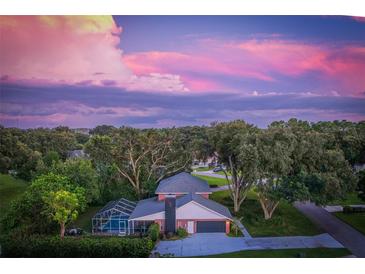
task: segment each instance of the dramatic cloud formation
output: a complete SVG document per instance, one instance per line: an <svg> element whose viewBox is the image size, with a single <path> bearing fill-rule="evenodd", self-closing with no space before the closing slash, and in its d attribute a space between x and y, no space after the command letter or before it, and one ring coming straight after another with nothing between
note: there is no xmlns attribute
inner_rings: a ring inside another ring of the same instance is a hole
<svg viewBox="0 0 365 274"><path fill-rule="evenodd" d="M334 47L327 45L306 44L302 42L287 40L270 39L258 40L254 39L242 41L225 41L209 39L197 42L194 52L183 53L173 52L144 52L125 55L123 59L125 64L137 74L142 75L154 72L166 73L171 72L181 75L184 82L191 90L206 91L211 91L215 89L225 89L219 83L211 79L210 75L215 75L248 78L271 82L277 82L280 74L294 79L310 73L318 73L318 78L321 78L321 88L328 91L338 87L344 95L361 95L365 86L365 47L353 46L344 46ZM207 79L203 76L198 79L192 75L208 75Z"/></svg>
<svg viewBox="0 0 365 274"><path fill-rule="evenodd" d="M2 38L0 45L1 58L0 69L3 81L17 82L21 81L31 84L61 84L114 85L131 90L184 91L185 89L178 76L169 74L165 75L150 74L139 77L133 74L127 66L121 61L123 51L118 47L122 28L116 26L112 16L3 16L0 19L0 30Z"/></svg>
<svg viewBox="0 0 365 274"><path fill-rule="evenodd" d="M128 125L139 127L158 127L208 124L213 121L243 119L263 127L273 121L295 117L312 121L342 119L356 121L365 120L365 25L362 17L320 16L301 17L271 16L203 17L113 16L0 16L0 124L7 126L29 127L67 125L73 127L92 127L99 124Z"/></svg>

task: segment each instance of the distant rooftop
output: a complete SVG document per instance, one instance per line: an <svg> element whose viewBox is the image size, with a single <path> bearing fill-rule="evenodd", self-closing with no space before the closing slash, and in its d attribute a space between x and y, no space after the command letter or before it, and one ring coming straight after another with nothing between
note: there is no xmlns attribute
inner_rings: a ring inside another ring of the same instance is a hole
<svg viewBox="0 0 365 274"><path fill-rule="evenodd" d="M211 193L210 187L206 181L192 175L186 172L182 172L175 175L162 180L160 182L155 192L156 194L167 193Z"/></svg>

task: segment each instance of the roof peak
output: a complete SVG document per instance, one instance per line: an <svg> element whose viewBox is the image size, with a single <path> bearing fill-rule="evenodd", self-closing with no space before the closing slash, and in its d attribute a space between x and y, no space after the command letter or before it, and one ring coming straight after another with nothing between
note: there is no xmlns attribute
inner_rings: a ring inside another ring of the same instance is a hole
<svg viewBox="0 0 365 274"><path fill-rule="evenodd" d="M192 175L185 171L181 172L161 180L155 192L157 194L163 194L184 193L184 194L191 193L211 193L209 185L206 181L202 179Z"/></svg>

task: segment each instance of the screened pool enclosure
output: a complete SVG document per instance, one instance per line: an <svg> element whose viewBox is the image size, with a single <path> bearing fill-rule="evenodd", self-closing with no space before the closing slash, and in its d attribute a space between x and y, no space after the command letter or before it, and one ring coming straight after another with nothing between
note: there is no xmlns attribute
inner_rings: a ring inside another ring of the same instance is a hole
<svg viewBox="0 0 365 274"><path fill-rule="evenodd" d="M136 203L123 198L115 201L110 202L96 213L96 214L92 219L92 230L93 234L121 234L123 235L128 234L129 230L128 219L132 212L136 206Z"/></svg>
<svg viewBox="0 0 365 274"><path fill-rule="evenodd" d="M92 220L92 233L102 235L129 235L137 233L146 233L149 226L154 221L130 221L129 218L137 204L136 202L133 202L123 198L115 201L110 202L96 213Z"/></svg>

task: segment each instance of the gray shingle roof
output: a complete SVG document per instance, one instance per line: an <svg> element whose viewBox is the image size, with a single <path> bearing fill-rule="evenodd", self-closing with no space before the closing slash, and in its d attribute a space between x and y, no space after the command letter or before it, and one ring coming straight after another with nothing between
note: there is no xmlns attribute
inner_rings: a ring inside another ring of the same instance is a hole
<svg viewBox="0 0 365 274"><path fill-rule="evenodd" d="M156 194L161 193L211 193L210 188L207 182L186 172L182 172L175 175L162 180L160 182L155 192Z"/></svg>
<svg viewBox="0 0 365 274"><path fill-rule="evenodd" d="M177 198L176 203L176 208L178 208L190 202L190 201L194 201L201 205L222 215L232 220L232 215L226 207L212 200L207 199L198 194L191 193ZM136 207L128 219L133 219L145 216L164 211L165 207L165 201L158 201L157 197L153 197L148 199L142 200L138 203Z"/></svg>

